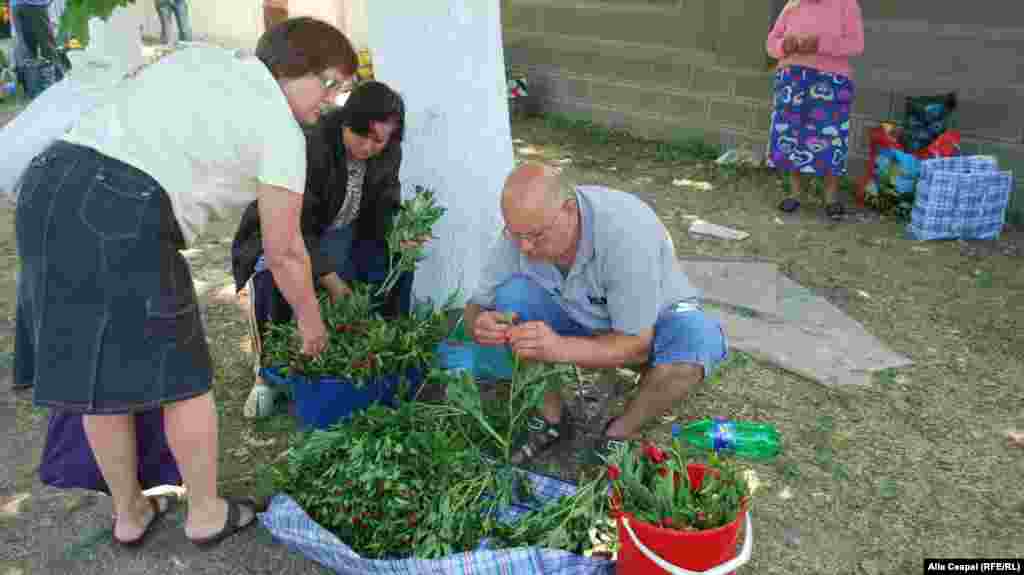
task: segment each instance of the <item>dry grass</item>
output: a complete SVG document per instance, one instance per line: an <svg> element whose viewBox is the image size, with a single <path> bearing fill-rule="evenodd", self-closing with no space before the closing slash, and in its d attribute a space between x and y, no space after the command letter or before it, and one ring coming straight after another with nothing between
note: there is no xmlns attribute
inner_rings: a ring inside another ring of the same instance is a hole
<svg viewBox="0 0 1024 575"><path fill-rule="evenodd" d="M732 362L715 384L704 386L673 414L680 419L716 415L773 422L784 435L785 453L773 463L753 465L763 483L754 507L757 543L751 573L918 573L923 556L1024 556L1024 496L1020 494L1024 452L1006 447L1003 430L1024 427L1024 274L1021 267L1024 243L1018 233L994 246L964 246L955 242L920 243L903 240L899 223L871 217L860 223L831 224L814 212L820 208L808 197L801 214L780 224L773 207L780 197L773 175L725 172L678 157L658 156L655 146L619 136L555 128L539 120L522 120L512 126L521 159L571 160L566 169L576 180L629 190L652 204L671 229L680 255L757 256L778 262L797 282L826 291L851 315L890 346L914 359L914 367L882 374L869 388L830 389L742 356ZM254 424L241 418L241 408L252 380L246 327L230 286L230 240L237 218L216 224L188 254L207 306L208 333L217 366L215 388L221 412L222 484L229 494L263 489L253 471L281 454L293 423L285 416ZM15 254L11 210L0 210L0 282L7 297L0 298L0 312L13 321ZM742 242L697 241L686 235L686 213L748 231L752 237ZM19 401L25 425L38 425L40 415L23 396ZM710 191L672 185L681 178L711 183ZM670 418L649 433L663 437ZM9 336L0 340L3 352L12 349Z"/></svg>

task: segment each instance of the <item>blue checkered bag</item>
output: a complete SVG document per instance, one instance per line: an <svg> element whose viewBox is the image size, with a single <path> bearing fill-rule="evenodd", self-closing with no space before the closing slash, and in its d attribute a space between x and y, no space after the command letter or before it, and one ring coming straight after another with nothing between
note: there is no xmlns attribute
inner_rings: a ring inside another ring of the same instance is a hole
<svg viewBox="0 0 1024 575"><path fill-rule="evenodd" d="M286 495L280 494L273 497L266 512L259 514L259 522L281 543L341 575L538 575L543 574L566 575L614 575L614 561L585 557L567 552L534 547L490 550L484 540L478 550L432 560L410 558L397 560L373 560L361 558L335 535L319 525L292 499ZM575 486L552 477L524 472L531 482L536 499L541 502L551 502L575 492ZM505 521L513 520L530 509L527 505L515 505L499 513L499 519Z"/></svg>
<svg viewBox="0 0 1024 575"><path fill-rule="evenodd" d="M912 239L923 240L946 239L994 239L998 237L1005 222L1006 211L1014 182L1012 172L999 170L996 160L993 156L959 156L927 160L921 163L921 171L907 232Z"/></svg>

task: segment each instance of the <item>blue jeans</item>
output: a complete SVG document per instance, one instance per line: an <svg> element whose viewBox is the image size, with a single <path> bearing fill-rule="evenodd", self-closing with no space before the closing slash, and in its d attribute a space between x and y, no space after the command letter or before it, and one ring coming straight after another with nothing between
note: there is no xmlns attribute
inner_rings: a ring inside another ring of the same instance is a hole
<svg viewBox="0 0 1024 575"><path fill-rule="evenodd" d="M718 321L705 315L696 302L681 302L661 312L654 326L654 335L647 363L652 367L663 364L682 363L701 365L704 369L704 376L708 377L727 356L727 340ZM512 276L496 289L496 309L500 312L516 312L521 321L542 321L561 336L595 336L593 331L572 319L550 294L534 281L523 275Z"/></svg>
<svg viewBox="0 0 1024 575"><path fill-rule="evenodd" d="M187 42L192 40L192 33L189 15L189 8L186 0L156 0L155 2L161 25L161 41L164 45L169 43L169 33L171 25L172 12L177 24L180 41Z"/></svg>
<svg viewBox="0 0 1024 575"><path fill-rule="evenodd" d="M385 240L355 240L352 225L338 228L330 228L321 236L320 249L340 278L346 281L356 281L373 284L382 282L387 276L389 268L387 245ZM262 255L257 262L253 279L253 293L250 293L255 320L260 327L267 321L286 322L292 318L291 309L277 288L272 276ZM385 317L409 314L411 307L411 297L413 273L408 272L401 274L391 293L375 303L379 304Z"/></svg>

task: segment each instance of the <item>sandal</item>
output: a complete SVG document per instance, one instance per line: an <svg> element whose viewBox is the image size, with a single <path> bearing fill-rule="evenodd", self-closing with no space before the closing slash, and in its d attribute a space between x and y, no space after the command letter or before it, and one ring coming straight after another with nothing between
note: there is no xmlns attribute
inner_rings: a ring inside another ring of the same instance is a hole
<svg viewBox="0 0 1024 575"><path fill-rule="evenodd" d="M614 452L624 447L629 447L631 440L626 439L608 437L607 432L616 418L612 418L605 425L600 435L597 439L591 451L592 463L596 465L603 465L607 464L607 458Z"/></svg>
<svg viewBox="0 0 1024 575"><path fill-rule="evenodd" d="M160 520L170 511L174 504L174 500L170 497L156 496L152 496L146 498L152 507L154 514L142 532L137 538L130 540L122 540L113 535L116 530L116 519L111 535L114 542L124 548L134 548L140 546ZM167 501L167 505L161 509L159 501L161 499Z"/></svg>
<svg viewBox="0 0 1024 575"><path fill-rule="evenodd" d="M843 219L844 211L842 204L836 202L826 205L826 213L831 220L835 221L840 221Z"/></svg>
<svg viewBox="0 0 1024 575"><path fill-rule="evenodd" d="M527 421L527 434L526 441L509 460L514 465L520 465L532 459L541 453L549 449L562 439L571 439L573 430L568 409L563 406L560 421L556 423L549 422L539 415L530 417Z"/></svg>
<svg viewBox="0 0 1024 575"><path fill-rule="evenodd" d="M257 523L257 503L253 500L249 498L235 499L237 498L225 498L228 506L227 513L227 517L223 528L217 533L208 537L196 539L188 538L197 547L201 549L208 549L218 544L229 537L243 531ZM252 510L253 514L251 519L246 524L240 524L241 512L241 506L247 506Z"/></svg>

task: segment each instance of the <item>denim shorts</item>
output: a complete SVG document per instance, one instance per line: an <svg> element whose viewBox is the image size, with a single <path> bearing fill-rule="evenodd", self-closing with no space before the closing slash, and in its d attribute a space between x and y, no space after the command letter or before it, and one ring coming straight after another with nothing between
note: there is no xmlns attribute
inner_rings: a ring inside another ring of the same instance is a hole
<svg viewBox="0 0 1024 575"><path fill-rule="evenodd" d="M16 241L22 267L18 287L15 382L34 386L34 400L37 405L93 414L134 413L208 392L212 382L212 364L189 266L180 251L186 245L166 193L153 178L133 167L83 146L57 141L34 158L20 180L16 212Z"/></svg>
<svg viewBox="0 0 1024 575"><path fill-rule="evenodd" d="M684 363L700 365L704 368L704 376L708 378L727 356L727 340L718 320L705 314L696 301L681 301L669 307L660 313L654 326L654 335L648 359L648 365L653 367L661 364ZM511 277L496 289L496 310L502 312L516 312L522 321L543 321L557 333L564 336L593 336L594 332L571 318L554 297L538 284L525 276L517 274Z"/></svg>

